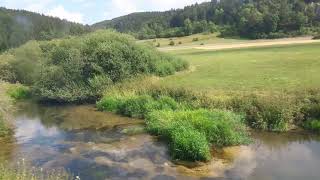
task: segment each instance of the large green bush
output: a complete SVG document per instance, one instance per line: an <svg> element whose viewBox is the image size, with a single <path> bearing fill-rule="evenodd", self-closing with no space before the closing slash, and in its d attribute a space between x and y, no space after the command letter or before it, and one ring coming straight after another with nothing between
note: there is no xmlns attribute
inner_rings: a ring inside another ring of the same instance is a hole
<svg viewBox="0 0 320 180"><path fill-rule="evenodd" d="M97 31L97 32L82 36L50 41L37 42L33 41L19 48L9 51L7 55L13 59L0 64L0 75L10 73L2 78L3 80L16 81L30 85L34 94L41 100L47 101L68 102L75 102L92 101L100 97L105 89L112 84L137 76L139 74L152 74L162 76L170 75L176 72L187 68L188 64L181 60L162 53L151 47L137 43L131 36L111 31Z"/></svg>

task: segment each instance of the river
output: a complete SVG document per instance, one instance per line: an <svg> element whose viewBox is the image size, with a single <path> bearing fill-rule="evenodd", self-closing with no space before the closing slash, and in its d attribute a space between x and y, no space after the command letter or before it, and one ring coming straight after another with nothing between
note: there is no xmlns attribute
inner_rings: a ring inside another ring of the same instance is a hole
<svg viewBox="0 0 320 180"><path fill-rule="evenodd" d="M98 112L92 105L70 106L42 106L31 103L20 103L18 111L14 114L16 128L14 138L10 140L0 142L0 159L13 163L23 159L32 165L46 169L63 168L84 180L103 179L129 179L133 180L137 179L168 180L175 179L188 180L199 179L203 180L212 179L229 179L268 180L274 179L289 180L320 180L320 136L304 132L278 133L252 132L253 144L246 146L230 147L212 151L214 159L207 163L187 163L171 161L166 144L151 136L143 131L144 125L142 120L131 119L108 113Z"/></svg>

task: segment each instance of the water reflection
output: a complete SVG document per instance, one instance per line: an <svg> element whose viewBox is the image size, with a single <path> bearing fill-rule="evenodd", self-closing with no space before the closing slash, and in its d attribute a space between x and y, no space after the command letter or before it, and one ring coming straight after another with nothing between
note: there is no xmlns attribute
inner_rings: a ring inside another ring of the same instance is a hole
<svg viewBox="0 0 320 180"><path fill-rule="evenodd" d="M283 134L265 133L251 133L256 142L249 146L230 147L213 152L214 158L211 162L207 163L188 164L180 162L173 163L168 154L167 146L142 131L137 131L129 129L143 129L143 122L139 120L120 117L112 114L97 112L93 106L55 106L47 107L34 104L21 104L21 110L16 113L16 131L14 139L4 142L0 142L0 158L15 162L17 158L26 158L35 165L45 168L58 168L62 167L79 176L83 179L189 179L250 179L254 180L267 179L319 179L320 175L319 169L320 163L320 137L300 132Z"/></svg>

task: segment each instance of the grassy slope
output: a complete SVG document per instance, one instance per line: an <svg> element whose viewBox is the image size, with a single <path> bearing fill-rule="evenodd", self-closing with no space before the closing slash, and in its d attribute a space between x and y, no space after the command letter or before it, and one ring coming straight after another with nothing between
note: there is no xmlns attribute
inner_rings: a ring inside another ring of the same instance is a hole
<svg viewBox="0 0 320 180"><path fill-rule="evenodd" d="M320 69L320 52L319 54L320 43L314 44L279 46L230 50L216 51L194 50L190 50L172 51L171 53L184 59L190 62L192 71L179 74L165 78L160 82L164 85L190 87L188 88L211 90L220 90L224 91L228 90L235 91L244 90L242 91L263 90L285 90L304 88L319 88L320 77L319 73Z"/></svg>

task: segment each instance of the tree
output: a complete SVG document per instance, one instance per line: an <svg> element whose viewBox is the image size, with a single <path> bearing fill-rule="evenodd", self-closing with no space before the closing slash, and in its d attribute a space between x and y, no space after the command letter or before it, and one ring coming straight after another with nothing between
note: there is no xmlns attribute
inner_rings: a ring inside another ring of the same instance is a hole
<svg viewBox="0 0 320 180"><path fill-rule="evenodd" d="M191 21L189 18L185 20L184 23L184 29L185 35L191 35L193 31L193 26Z"/></svg>

